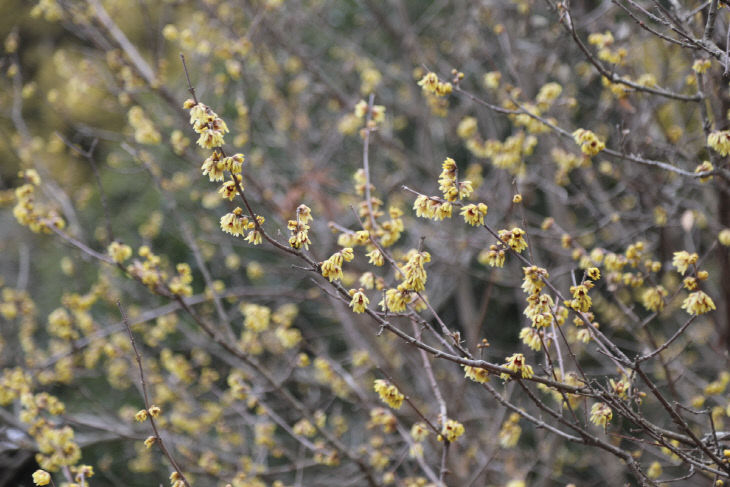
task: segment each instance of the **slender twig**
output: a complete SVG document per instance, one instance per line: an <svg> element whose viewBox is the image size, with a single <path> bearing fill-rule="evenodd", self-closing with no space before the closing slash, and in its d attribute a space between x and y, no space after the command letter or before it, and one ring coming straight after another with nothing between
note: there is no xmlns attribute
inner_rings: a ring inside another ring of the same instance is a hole
<svg viewBox="0 0 730 487"><path fill-rule="evenodd" d="M147 412L147 417L153 430L156 442L163 454L171 464L180 477L186 487L190 487L190 485L181 469L166 446L160 434L155 420L153 416L150 412L152 406L148 394L147 385L145 379L141 356L139 352L125 311L120 301L117 301L117 305L134 351L136 361L138 366L145 408Z"/></svg>

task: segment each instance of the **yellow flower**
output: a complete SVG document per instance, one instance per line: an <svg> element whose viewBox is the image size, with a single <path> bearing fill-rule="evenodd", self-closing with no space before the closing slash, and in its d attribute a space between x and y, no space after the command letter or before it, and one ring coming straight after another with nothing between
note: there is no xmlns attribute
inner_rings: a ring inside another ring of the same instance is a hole
<svg viewBox="0 0 730 487"><path fill-rule="evenodd" d="M234 236L239 236L243 234L248 225L249 221L248 217L243 215L243 211L240 207L236 207L233 211L221 217L220 222L221 230Z"/></svg>
<svg viewBox="0 0 730 487"><path fill-rule="evenodd" d="M385 307L392 312L404 312L408 303L410 302L410 292L399 287L398 289L389 289L386 291L384 300L380 301L379 305L385 309Z"/></svg>
<svg viewBox="0 0 730 487"><path fill-rule="evenodd" d="M403 284L404 288L405 289L417 292L425 290L425 285L427 278L423 265L431 260L430 254L427 252L414 252L411 256L406 264L403 268L403 272L405 276L405 280Z"/></svg>
<svg viewBox="0 0 730 487"><path fill-rule="evenodd" d="M439 81L437 75L432 72L428 72L418 83L419 87L420 85L424 91L431 92L436 92L436 87Z"/></svg>
<svg viewBox="0 0 730 487"><path fill-rule="evenodd" d="M547 270L536 266L532 266L528 267L523 267L524 279L521 287L525 293L530 295L538 293L545 285L544 280L549 277Z"/></svg>
<svg viewBox="0 0 730 487"><path fill-rule="evenodd" d="M623 399L627 398L628 391L630 390L630 384L624 377L618 381L611 379L609 381L611 388L616 395Z"/></svg>
<svg viewBox="0 0 730 487"><path fill-rule="evenodd" d="M716 309L716 307L712 299L707 294L702 291L697 291L690 294L683 302L681 308L686 310L691 315L700 315Z"/></svg>
<svg viewBox="0 0 730 487"><path fill-rule="evenodd" d="M647 477L651 479L655 479L662 475L662 468L660 463L656 461L650 465L650 466L647 471Z"/></svg>
<svg viewBox="0 0 730 487"><path fill-rule="evenodd" d="M487 265L491 267L500 267L500 268L504 266L505 258L506 254L504 249L499 248L495 245L491 245L489 250L485 250L481 251L477 259L479 263L483 265Z"/></svg>
<svg viewBox="0 0 730 487"><path fill-rule="evenodd" d="M663 299L668 293L663 286L659 285L659 286L648 288L642 295L642 304L648 311L659 312L663 310L665 304Z"/></svg>
<svg viewBox="0 0 730 487"><path fill-rule="evenodd" d="M108 246L107 252L114 262L120 264L131 257L132 253L132 249L127 245L121 244L115 241Z"/></svg>
<svg viewBox="0 0 730 487"><path fill-rule="evenodd" d="M675 252L673 258L673 264L677 269L680 274L684 275L689 265L694 265L698 260L698 255L695 253L690 254L689 252L682 250L684 251Z"/></svg>
<svg viewBox="0 0 730 487"><path fill-rule="evenodd" d="M525 361L524 355L520 353L516 353L506 358L506 363L502 366L514 372L520 374L522 378L530 379L534 375L532 367L526 364ZM507 380L512 377L508 374L501 374L502 380Z"/></svg>
<svg viewBox="0 0 730 487"><path fill-rule="evenodd" d="M540 337L541 332L534 328L530 327L523 327L518 337L531 349L536 351L540 351L542 347L542 343ZM540 315L541 318L544 315Z"/></svg>
<svg viewBox="0 0 730 487"><path fill-rule="evenodd" d="M342 279L343 275L342 270L342 265L343 261L351 261L354 257L352 248L347 247L333 254L324 262L320 263L322 276L326 278L331 282L337 279Z"/></svg>
<svg viewBox="0 0 730 487"><path fill-rule="evenodd" d="M372 250L365 255L369 258L369 263L375 266L382 266L384 263L384 258L381 252L377 248Z"/></svg>
<svg viewBox="0 0 730 487"><path fill-rule="evenodd" d="M724 246L730 246L730 228L725 228L719 232L718 237L719 242Z"/></svg>
<svg viewBox="0 0 730 487"><path fill-rule="evenodd" d="M369 303L368 297L364 294L364 290L362 288L357 290L353 289L350 290L350 295L353 297L349 305L355 313L363 313L367 307Z"/></svg>
<svg viewBox="0 0 730 487"><path fill-rule="evenodd" d="M724 130L726 131L714 131L709 134L707 138L707 145L722 156L727 156L730 152L730 131Z"/></svg>
<svg viewBox="0 0 730 487"><path fill-rule="evenodd" d="M714 167L710 161L704 161L697 166L693 172L698 173L710 172L714 170ZM707 176L701 177L700 176L699 181L703 183L710 181L713 178L711 174Z"/></svg>
<svg viewBox="0 0 730 487"><path fill-rule="evenodd" d="M588 294L588 287L584 284L576 286L571 286L570 291L574 299L570 303L570 307L576 311L587 312L590 308L592 304L592 300Z"/></svg>
<svg viewBox="0 0 730 487"><path fill-rule="evenodd" d="M442 428L441 433L438 438L439 442L445 440L449 442L453 442L454 441L463 434L465 430L462 424L455 420L451 419L447 419Z"/></svg>
<svg viewBox="0 0 730 487"><path fill-rule="evenodd" d="M501 230L498 232L499 238L511 248L515 251L519 253L528 247L525 237L526 233L525 231L518 227L515 227L510 230Z"/></svg>
<svg viewBox="0 0 730 487"><path fill-rule="evenodd" d="M428 435L429 431L424 423L419 422L414 424L411 429L410 433L415 442L419 442L423 441Z"/></svg>
<svg viewBox="0 0 730 487"><path fill-rule="evenodd" d="M708 59L696 59L692 66L693 71L699 74L703 74L709 69L711 65L711 61Z"/></svg>
<svg viewBox="0 0 730 487"><path fill-rule="evenodd" d="M468 139L475 135L477 130L477 118L469 116L461 120L457 128L457 135L462 139Z"/></svg>
<svg viewBox="0 0 730 487"><path fill-rule="evenodd" d="M591 409L590 421L598 426L602 426L605 428L612 418L612 411L609 406L604 403L594 403Z"/></svg>
<svg viewBox="0 0 730 487"><path fill-rule="evenodd" d="M391 408L396 409L400 408L404 399L404 395L393 385L386 381L381 379L374 380L374 389L379 395L382 401L388 404Z"/></svg>
<svg viewBox="0 0 730 487"><path fill-rule="evenodd" d="M479 383L485 383L489 381L489 373L486 369L465 365L464 368L465 373L465 377Z"/></svg>
<svg viewBox="0 0 730 487"><path fill-rule="evenodd" d="M156 442L156 437L154 436L150 436L146 438L144 442L145 447L148 448L152 447Z"/></svg>
<svg viewBox="0 0 730 487"><path fill-rule="evenodd" d="M161 408L155 405L152 405L149 409L149 415L154 418L158 417L161 412Z"/></svg>
<svg viewBox="0 0 730 487"><path fill-rule="evenodd" d="M135 415L135 420L138 422L142 422L146 420L148 416L148 414L147 410L143 409L138 411Z"/></svg>
<svg viewBox="0 0 730 487"><path fill-rule="evenodd" d="M518 423L519 421L519 415L513 412L503 425L498 435L500 446L503 448L512 448L518 443L521 433L521 428Z"/></svg>
<svg viewBox="0 0 730 487"><path fill-rule="evenodd" d="M33 482L37 485L40 486L48 485L51 480L51 476L47 471L38 469L32 475Z"/></svg>
<svg viewBox="0 0 730 487"><path fill-rule="evenodd" d="M605 144L601 141L598 138L592 131L583 129L578 129L572 133L575 143L580 145L583 153L589 156L593 156L605 149Z"/></svg>
<svg viewBox="0 0 730 487"><path fill-rule="evenodd" d="M488 209L487 204L482 203L477 204L470 204L466 205L461 209L460 214L465 218L465 222L473 226L482 225L484 224L484 217L486 216Z"/></svg>

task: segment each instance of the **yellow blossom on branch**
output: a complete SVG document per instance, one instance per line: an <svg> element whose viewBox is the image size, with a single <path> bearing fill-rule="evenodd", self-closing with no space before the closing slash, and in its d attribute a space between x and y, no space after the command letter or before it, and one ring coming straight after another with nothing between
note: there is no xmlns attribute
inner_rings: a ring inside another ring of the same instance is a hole
<svg viewBox="0 0 730 487"><path fill-rule="evenodd" d="M681 308L686 310L691 315L700 315L716 309L716 307L712 299L707 294L702 291L697 291L690 294L683 302Z"/></svg>
<svg viewBox="0 0 730 487"><path fill-rule="evenodd" d="M451 419L447 419L444 423L442 428L441 433L438 437L438 441L444 441L453 442L459 437L464 434L465 430L463 425L459 422L455 420Z"/></svg>
<svg viewBox="0 0 730 487"><path fill-rule="evenodd" d="M378 379L374 381L374 389L379 395L382 401L389 405L392 409L399 409L401 406L405 396L399 391L397 387L382 379Z"/></svg>
<svg viewBox="0 0 730 487"><path fill-rule="evenodd" d="M532 367L525 362L524 354L516 353L506 358L506 362L502 366L519 375L523 378L528 379L534 376ZM504 380L508 380L512 377L508 374L504 373L500 377Z"/></svg>
<svg viewBox="0 0 730 487"><path fill-rule="evenodd" d="M682 250L684 251L675 252L673 256L673 264L677 270L680 274L684 275L690 265L694 265L698 260L698 254L694 253L690 254L689 252Z"/></svg>
<svg viewBox="0 0 730 487"><path fill-rule="evenodd" d="M612 411L609 406L604 403L594 403L591 409L590 421L598 426L602 426L605 428L612 418Z"/></svg>
<svg viewBox="0 0 730 487"><path fill-rule="evenodd" d="M515 227L510 230L500 230L498 233L500 240L501 240L516 252L520 253L528 247L526 239L525 240L526 232L519 227Z"/></svg>
<svg viewBox="0 0 730 487"><path fill-rule="evenodd" d="M605 149L605 144L601 141L598 138L592 131L583 129L578 129L572 134L576 144L580 146L583 153L589 156L594 156Z"/></svg>
<svg viewBox="0 0 730 487"><path fill-rule="evenodd" d="M466 205L460 210L460 214L464 217L465 222L473 226L482 225L484 224L484 217L486 216L488 209L487 205L483 203L477 204L470 204Z"/></svg>
<svg viewBox="0 0 730 487"><path fill-rule="evenodd" d="M479 383L485 383L489 381L489 372L485 369L466 365L464 368L465 373L465 377Z"/></svg>
<svg viewBox="0 0 730 487"><path fill-rule="evenodd" d="M714 131L710 133L707 137L707 145L720 155L724 157L730 154L730 131L725 130L723 131Z"/></svg>
<svg viewBox="0 0 730 487"><path fill-rule="evenodd" d="M349 292L352 297L349 305L355 313L363 313L366 309L369 303L369 299L365 294L363 288L357 289L359 290L351 289Z"/></svg>
<svg viewBox="0 0 730 487"><path fill-rule="evenodd" d="M47 471L38 469L32 475L32 479L35 485L42 486L48 485L51 481L51 476Z"/></svg>

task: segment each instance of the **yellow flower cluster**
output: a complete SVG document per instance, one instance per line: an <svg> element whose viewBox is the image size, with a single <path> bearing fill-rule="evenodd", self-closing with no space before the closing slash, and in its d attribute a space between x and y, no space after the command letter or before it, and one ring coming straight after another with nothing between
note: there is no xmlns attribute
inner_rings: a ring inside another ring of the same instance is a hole
<svg viewBox="0 0 730 487"><path fill-rule="evenodd" d="M507 361L502 366L519 375L523 378L530 379L534 374L532 367L525 362L524 354L516 353L504 359ZM508 380L512 378L509 374L504 373L499 376L504 380Z"/></svg>
<svg viewBox="0 0 730 487"><path fill-rule="evenodd" d="M525 238L526 232L519 227L515 227L510 230L500 230L498 233L500 240L509 246L513 251L520 253L528 247L527 242Z"/></svg>
<svg viewBox="0 0 730 487"><path fill-rule="evenodd" d="M362 313L366 310L369 303L369 298L364 294L364 289L361 288L357 290L352 289L348 292L352 298L349 305L355 313Z"/></svg>
<svg viewBox="0 0 730 487"><path fill-rule="evenodd" d="M167 280L167 273L160 269L161 258L152 252L148 246L141 246L138 250L139 256L145 259L143 262L136 260L126 268L127 273L140 281L150 289L154 289L163 282Z"/></svg>
<svg viewBox="0 0 730 487"><path fill-rule="evenodd" d="M391 433L395 431L397 427L397 420L393 414L387 409L378 407L371 410L370 415L369 427L380 426L385 433Z"/></svg>
<svg viewBox="0 0 730 487"><path fill-rule="evenodd" d="M369 260L369 264L379 267L384 264L384 257L382 253L379 249L375 248L366 254Z"/></svg>
<svg viewBox="0 0 730 487"><path fill-rule="evenodd" d="M532 327L523 327L520 332L519 337L529 348L536 351L540 351L542 348L542 340L545 340L544 333L543 331Z"/></svg>
<svg viewBox="0 0 730 487"><path fill-rule="evenodd" d="M76 464L81 457L81 451L79 446L74 440L74 431L68 426L56 428L46 425L39 428L34 436L36 440L39 453L37 453L35 459L39 466L45 470L56 471L62 467Z"/></svg>
<svg viewBox="0 0 730 487"><path fill-rule="evenodd" d="M616 381L610 378L609 383L612 390L617 396L623 399L627 399L631 386L630 382L624 376L620 380Z"/></svg>
<svg viewBox="0 0 730 487"><path fill-rule="evenodd" d="M32 475L32 479L35 485L42 486L48 485L51 481L51 477L49 473L44 470L38 470L35 471Z"/></svg>
<svg viewBox="0 0 730 487"><path fill-rule="evenodd" d="M705 73L711 66L711 61L708 59L696 59L693 63L692 70L699 74Z"/></svg>
<svg viewBox="0 0 730 487"><path fill-rule="evenodd" d="M569 180L568 176L575 168L585 167L590 164L590 160L586 158L580 157L572 153L556 147L551 150L551 159L557 164L558 168L555 174L555 183L561 186L564 186L568 184Z"/></svg>
<svg viewBox="0 0 730 487"><path fill-rule="evenodd" d="M385 119L385 114L386 108L381 105L373 105L371 112L371 120L377 123L382 123ZM368 113L368 103L364 100L360 100L355 106L354 112L355 116L359 119L365 118Z"/></svg>
<svg viewBox="0 0 730 487"><path fill-rule="evenodd" d="M242 312L245 316L244 323L244 328L253 332L260 333L268 329L271 317L271 309L265 306L249 303L245 303L240 306Z"/></svg>
<svg viewBox="0 0 730 487"><path fill-rule="evenodd" d="M710 172L714 170L713 164L709 161L706 160L701 163L695 167L694 172L697 173L701 173ZM711 174L707 176L699 177L699 181L703 183L710 181L713 178Z"/></svg>
<svg viewBox="0 0 730 487"><path fill-rule="evenodd" d="M243 214L242 208L236 207L233 211L226 214L220 219L220 224L221 230L234 236L239 236L243 234L246 229L255 229L255 224L250 221L248 217Z"/></svg>
<svg viewBox="0 0 730 487"><path fill-rule="evenodd" d="M437 198L424 195L419 195L414 202L413 208L416 212L416 217L430 218L439 221L451 217L453 208L451 203L447 201L442 201Z"/></svg>
<svg viewBox="0 0 730 487"><path fill-rule="evenodd" d="M477 259L479 263L483 265L487 265L491 267L498 267L500 268L504 266L505 259L506 255L505 248L501 246L494 245L490 245L489 250L485 249L480 252Z"/></svg>
<svg viewBox="0 0 730 487"><path fill-rule="evenodd" d="M488 209L487 205L483 203L477 204L470 204L463 206L460 211L460 215L464 217L465 222L473 226L484 225L484 217L486 216Z"/></svg>
<svg viewBox="0 0 730 487"><path fill-rule="evenodd" d="M589 35L588 40L589 44L595 45L599 48L598 53L598 58L603 61L613 64L621 64L627 55L626 49L622 48L615 50L609 48L614 42L614 37L610 31L606 31L605 33L593 33Z"/></svg>
<svg viewBox="0 0 730 487"><path fill-rule="evenodd" d="M589 290L592 286L592 282L587 279L584 283L576 286L571 286L570 289L573 299L567 303L573 310L583 312L589 311L592 305L592 300L588 293Z"/></svg>
<svg viewBox="0 0 730 487"><path fill-rule="evenodd" d="M539 293L545 285L543 279L547 279L549 275L546 269L535 266L530 266L528 267L523 267L524 279L521 287L526 294L531 295Z"/></svg>
<svg viewBox="0 0 730 487"><path fill-rule="evenodd" d="M730 228L723 228L718 234L718 240L722 246L730 246Z"/></svg>
<svg viewBox="0 0 730 487"><path fill-rule="evenodd" d="M445 159L442 165L442 171L438 179L439 187L443 194L444 199L449 202L453 202L459 200L469 197L473 192L473 187L471 181L467 180L462 181L458 181L457 174L457 166L454 160L450 157Z"/></svg>
<svg viewBox="0 0 730 487"><path fill-rule="evenodd" d="M178 274L177 276L173 276L168 283L168 287L173 294L181 296L191 296L193 291L191 284L193 279L192 276L192 272L188 263L179 263L176 267Z"/></svg>
<svg viewBox="0 0 730 487"><path fill-rule="evenodd" d="M605 428L612 418L612 411L608 405L604 403L595 403L591 408L590 421L598 426L602 426Z"/></svg>
<svg viewBox="0 0 730 487"><path fill-rule="evenodd" d="M664 308L665 303L663 298L668 295L668 291L663 286L659 285L654 287L650 287L644 291L641 298L642 304L647 310L654 312L661 312Z"/></svg>
<svg viewBox="0 0 730 487"><path fill-rule="evenodd" d="M552 315L554 304L553 299L548 294L541 294L537 291L529 294L527 298L528 305L523 312L525 316L529 318L532 323L532 327L539 328L549 327L553 321L553 315ZM526 277L529 271L531 281L540 276L539 268L528 267L524 269ZM539 282L544 285L541 279ZM530 286L534 289L534 284Z"/></svg>
<svg viewBox="0 0 730 487"><path fill-rule="evenodd" d="M680 274L684 275L690 265L695 265L699 259L698 254L694 253L690 253L683 250L684 251L675 252L673 255L673 264L677 270Z"/></svg>
<svg viewBox="0 0 730 487"><path fill-rule="evenodd" d="M202 174L208 176L211 182L222 181L225 179L225 172L227 171L233 174L241 174L243 163L245 158L243 154L238 153L232 156L224 157L222 155L218 150L214 150L212 155L206 159L201 167Z"/></svg>
<svg viewBox="0 0 730 487"><path fill-rule="evenodd" d="M384 309L388 309L389 311L397 313L406 311L406 307L410 302L412 297L409 291L403 288L402 284L395 289L391 288L386 291L384 299L379 302L379 305Z"/></svg>
<svg viewBox="0 0 730 487"><path fill-rule="evenodd" d="M203 103L197 103L192 99L187 99L182 106L190 112L190 122L195 132L201 135L197 142L201 147L210 149L222 147L224 143L224 134L229 132L227 125L215 112Z"/></svg>
<svg viewBox="0 0 730 487"><path fill-rule="evenodd" d="M712 299L707 294L702 291L697 291L690 294L683 302L681 308L686 310L691 315L700 315L716 309L716 307Z"/></svg>
<svg viewBox="0 0 730 487"><path fill-rule="evenodd" d="M402 269L405 279L402 285L405 290L420 292L425 290L425 284L427 279L427 275L424 268L424 263L430 262L431 258L430 254L424 251L420 252L415 251L411 251L408 261Z"/></svg>
<svg viewBox="0 0 730 487"><path fill-rule="evenodd" d="M380 240L381 245L384 247L389 247L398 241L405 227L402 219L403 211L399 208L394 206L390 206L388 212L390 219L380 224L376 231L376 235Z"/></svg>
<svg viewBox="0 0 730 487"><path fill-rule="evenodd" d="M132 254L132 250L130 246L122 244L118 242L114 241L109 245L107 249L107 253L112 259L115 263L120 264L130 258Z"/></svg>
<svg viewBox="0 0 730 487"><path fill-rule="evenodd" d="M418 442L422 442L424 440L428 437L429 431L424 423L419 422L414 424L411 428L410 433L414 441Z"/></svg>
<svg viewBox="0 0 730 487"><path fill-rule="evenodd" d="M707 145L722 156L724 157L730 154L730 131L725 130L723 131L714 131L710 133L707 137Z"/></svg>
<svg viewBox="0 0 730 487"><path fill-rule="evenodd" d="M478 367L474 367L466 365L464 367L465 377L479 383L485 383L489 381L489 372L485 369Z"/></svg>
<svg viewBox="0 0 730 487"><path fill-rule="evenodd" d="M445 96L449 94L453 91L453 85L449 82L443 82L439 80L437 75L432 72L427 72L418 83L424 92L434 94L437 96Z"/></svg>
<svg viewBox="0 0 730 487"><path fill-rule="evenodd" d="M581 147L582 152L588 156L594 156L605 149L605 143L599 140L597 136L592 131L583 129L578 129L572 133L575 143Z"/></svg>
<svg viewBox="0 0 730 487"><path fill-rule="evenodd" d="M465 430L463 425L459 422L455 420L451 419L446 419L442 426L441 433L438 437L438 440L441 441L453 442L459 437L464 434Z"/></svg>
<svg viewBox="0 0 730 487"><path fill-rule="evenodd" d="M311 242L308 236L308 232L310 228L309 223L313 220L310 208L303 204L302 204L296 209L297 216L296 220L288 220L288 228L291 234L289 239L289 243L292 248L299 249L301 248L308 249Z"/></svg>
<svg viewBox="0 0 730 487"><path fill-rule="evenodd" d="M322 276L329 279L330 282L343 277L342 268L343 261L351 262L354 257L353 249L348 247L347 247L331 255L326 261L320 263Z"/></svg>
<svg viewBox="0 0 730 487"><path fill-rule="evenodd" d="M500 445L504 448L511 448L517 445L518 442L521 435L521 428L518 423L521 416L517 413L512 413L502 426L498 435Z"/></svg>
<svg viewBox="0 0 730 487"><path fill-rule="evenodd" d="M382 379L378 379L374 381L374 389L379 395L382 401L389 405L392 409L399 409L401 406L405 396L399 391L397 387Z"/></svg>
<svg viewBox="0 0 730 487"><path fill-rule="evenodd" d="M563 89L561 85L555 82L549 82L542 86L539 91L535 99L538 105L541 110L545 110L552 105L555 100L561 95Z"/></svg>
<svg viewBox="0 0 730 487"><path fill-rule="evenodd" d="M35 194L36 188L40 186L41 181L38 174L34 169L19 172L19 177L25 178L28 182L16 188L14 192L16 203L13 209L13 214L20 225L28 227L33 233L52 233L51 227L62 229L65 227L65 221L59 216L57 212L36 201Z"/></svg>
<svg viewBox="0 0 730 487"><path fill-rule="evenodd" d="M136 142L143 144L155 145L161 141L161 136L154 124L146 115L141 107L137 106L133 106L128 113L128 118L130 126L134 129L134 137Z"/></svg>

